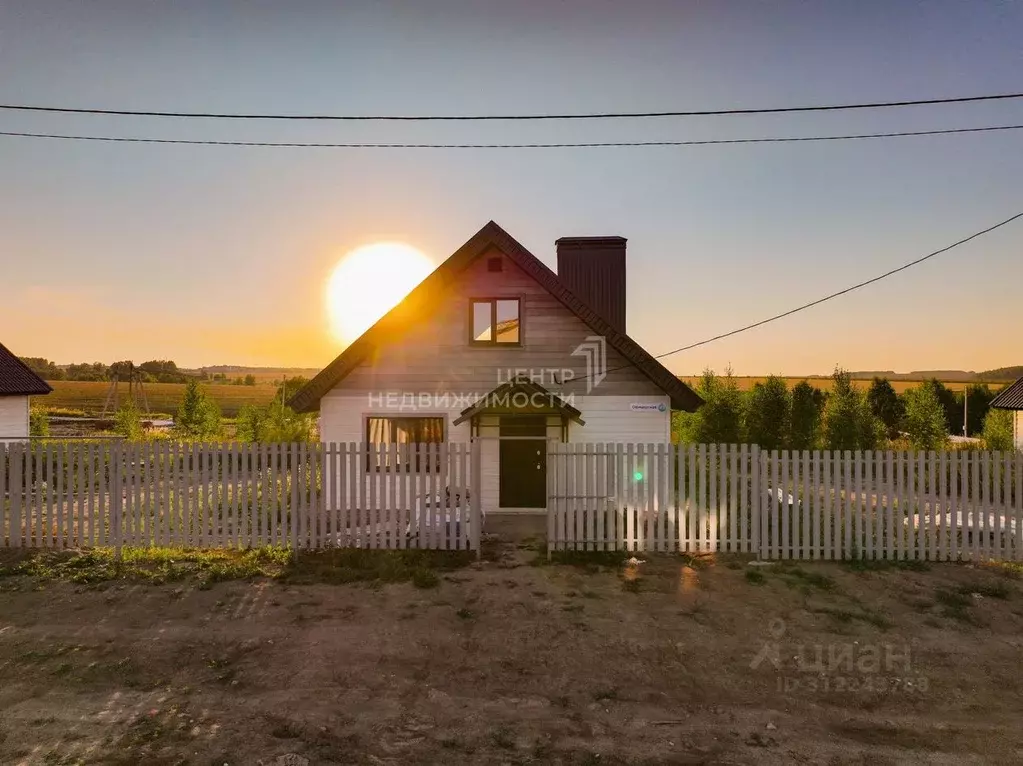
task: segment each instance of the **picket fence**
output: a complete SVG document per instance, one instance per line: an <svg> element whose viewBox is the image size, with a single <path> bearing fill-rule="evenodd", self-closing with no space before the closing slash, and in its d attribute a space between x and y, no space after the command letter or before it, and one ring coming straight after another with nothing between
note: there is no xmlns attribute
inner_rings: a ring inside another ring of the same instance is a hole
<svg viewBox="0 0 1023 766"><path fill-rule="evenodd" d="M478 550L481 524L479 446L464 444L392 445L277 443L272 444L155 442L31 442L0 444L0 546L58 548L79 547L172 546L208 548L274 546L308 549L330 547L464 549Z"/></svg>
<svg viewBox="0 0 1023 766"><path fill-rule="evenodd" d="M1023 559L1023 452L789 451L765 451L749 445L608 444L552 444L548 451L548 541L550 550L607 550L747 553L770 559Z"/></svg>

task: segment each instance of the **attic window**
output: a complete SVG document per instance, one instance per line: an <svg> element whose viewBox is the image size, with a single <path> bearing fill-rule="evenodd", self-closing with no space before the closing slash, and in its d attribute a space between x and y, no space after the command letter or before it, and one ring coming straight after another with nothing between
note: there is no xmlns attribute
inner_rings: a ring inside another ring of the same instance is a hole
<svg viewBox="0 0 1023 766"><path fill-rule="evenodd" d="M471 299L470 304L470 344L483 346L502 345L521 345L520 320L520 298L495 298L493 299Z"/></svg>
<svg viewBox="0 0 1023 766"><path fill-rule="evenodd" d="M503 263L501 257L492 257L487 260L487 268L488 272L503 272Z"/></svg>

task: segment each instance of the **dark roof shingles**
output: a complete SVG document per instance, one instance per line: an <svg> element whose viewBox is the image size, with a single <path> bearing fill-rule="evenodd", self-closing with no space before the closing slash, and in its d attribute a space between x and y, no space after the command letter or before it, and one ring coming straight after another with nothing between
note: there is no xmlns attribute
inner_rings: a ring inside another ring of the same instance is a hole
<svg viewBox="0 0 1023 766"><path fill-rule="evenodd" d="M17 357L0 343L0 396L31 395L41 395L50 393L53 389Z"/></svg>
<svg viewBox="0 0 1023 766"><path fill-rule="evenodd" d="M991 407L1013 410L1023 410L1023 376L997 395L991 402Z"/></svg>

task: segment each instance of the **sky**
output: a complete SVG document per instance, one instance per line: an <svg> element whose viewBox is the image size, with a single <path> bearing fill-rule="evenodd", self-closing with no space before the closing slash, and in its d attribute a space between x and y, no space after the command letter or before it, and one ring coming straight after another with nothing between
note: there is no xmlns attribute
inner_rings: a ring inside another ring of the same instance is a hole
<svg viewBox="0 0 1023 766"><path fill-rule="evenodd" d="M998 133L844 142L628 149L484 150L331 150L107 144L0 137L0 341L19 354L68 362L169 358L186 367L215 364L322 367L342 349L331 333L323 289L336 263L352 248L384 240L407 242L439 263L492 218L553 269L558 236L620 235L628 238L628 331L655 355L770 316L912 260L1023 210L1023 131ZM407 2L77 2L0 0L0 103L144 110L356 114L477 114L742 108L948 97L1023 91L1023 2L948 1L806 2ZM1023 226L1023 220L887 280L773 324L664 359L680 375L729 366L739 375L828 373L837 365L851 370L982 369L1023 363L1018 331L1023 300ZM0 130L218 140L484 142L662 140L830 134L1023 124L1022 101L862 112L539 123L309 123L198 121L0 111Z"/></svg>

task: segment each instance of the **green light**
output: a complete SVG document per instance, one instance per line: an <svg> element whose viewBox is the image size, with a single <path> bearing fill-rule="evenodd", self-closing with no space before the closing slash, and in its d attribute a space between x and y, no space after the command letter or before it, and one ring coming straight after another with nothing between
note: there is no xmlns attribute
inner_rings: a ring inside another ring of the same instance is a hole
<svg viewBox="0 0 1023 766"><path fill-rule="evenodd" d="M634 480L638 482L642 480L643 478L643 473L640 471L636 471L633 475Z"/></svg>

